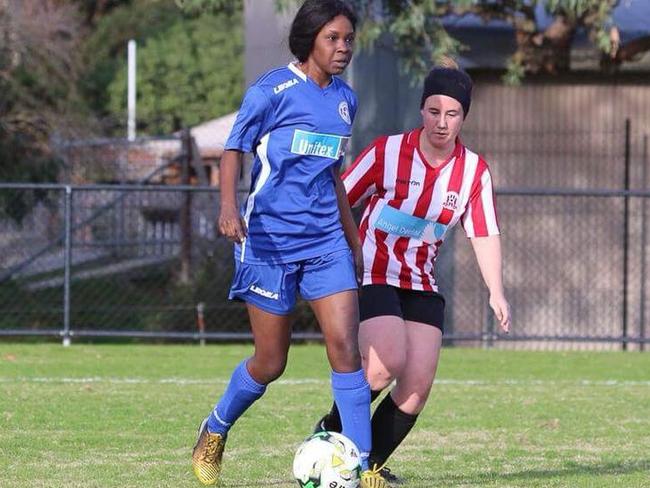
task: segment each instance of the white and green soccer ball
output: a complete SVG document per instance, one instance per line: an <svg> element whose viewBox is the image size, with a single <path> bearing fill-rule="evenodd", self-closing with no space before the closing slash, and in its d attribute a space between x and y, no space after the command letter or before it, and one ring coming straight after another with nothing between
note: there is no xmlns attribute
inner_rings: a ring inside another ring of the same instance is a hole
<svg viewBox="0 0 650 488"><path fill-rule="evenodd" d="M361 468L359 451L353 442L341 434L333 432L319 432L306 439L300 446L295 455L293 465L293 474L301 488L355 488L359 487Z"/></svg>

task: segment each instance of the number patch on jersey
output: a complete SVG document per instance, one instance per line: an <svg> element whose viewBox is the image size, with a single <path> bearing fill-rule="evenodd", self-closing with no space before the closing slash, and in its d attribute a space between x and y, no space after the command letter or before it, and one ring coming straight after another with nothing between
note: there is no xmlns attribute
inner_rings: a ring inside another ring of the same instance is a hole
<svg viewBox="0 0 650 488"><path fill-rule="evenodd" d="M291 152L295 154L313 156L318 156L338 160L344 153L349 138L336 135L316 133L296 129L294 132L291 148Z"/></svg>

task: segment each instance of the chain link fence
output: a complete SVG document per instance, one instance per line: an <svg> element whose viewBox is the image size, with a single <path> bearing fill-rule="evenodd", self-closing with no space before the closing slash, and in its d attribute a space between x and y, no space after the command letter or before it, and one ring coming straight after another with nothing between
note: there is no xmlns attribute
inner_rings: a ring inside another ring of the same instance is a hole
<svg viewBox="0 0 650 488"><path fill-rule="evenodd" d="M642 347L647 340L645 325L648 310L647 271L647 255L650 250L647 239L649 191L525 190L497 191L500 214L504 261L504 282L513 313L513 334L507 338L510 342L528 341L527 346L580 348L580 343L601 342L617 348ZM465 239L461 231L456 231L453 243L447 243L441 258L444 263L439 271L443 292L448 298L450 316L454 334L471 340L481 335L481 341L491 344L497 330L470 246L460 241Z"/></svg>
<svg viewBox="0 0 650 488"><path fill-rule="evenodd" d="M54 335L66 341L78 337L125 337L237 340L250 338L245 306L226 299L233 267L232 245L215 233L219 191L210 187L147 185L64 185L0 184L0 335ZM443 247L437 270L442 292L447 298L447 340L514 347L522 341L550 345L600 342L608 347L640 348L648 341L645 324L648 313L647 264L650 191L543 190L505 189L497 192L504 247L504 281L513 310L514 331L507 337L499 336L488 305L488 297L473 254L461 230L456 230ZM317 325L306 303L301 302L295 313L294 335L298 338L319 338Z"/></svg>
<svg viewBox="0 0 650 488"><path fill-rule="evenodd" d="M226 300L233 269L232 245L216 233L215 224L218 212L218 165L202 160L188 130L175 137L143 139L135 142L85 141L59 144L66 163L63 184L0 183L0 336L59 336L66 342L79 337L117 337L188 340L243 340L251 338L244 304ZM441 249L436 268L438 282L447 300L446 341L466 344L505 347L644 349L648 341L648 240L650 185L647 133L627 120L624 125L585 130L534 129L481 124L463 131L468 146L482 148L497 183L497 203L503 244L505 288L513 310L513 332L507 337L500 336L488 303L488 296L471 248L459 227ZM321 337L308 304L300 302L295 312L294 337L308 339Z"/></svg>

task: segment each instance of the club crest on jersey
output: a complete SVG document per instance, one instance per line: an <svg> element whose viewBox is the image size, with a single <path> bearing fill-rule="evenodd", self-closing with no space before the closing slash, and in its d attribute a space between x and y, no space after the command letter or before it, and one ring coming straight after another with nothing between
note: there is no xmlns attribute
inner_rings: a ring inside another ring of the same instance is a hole
<svg viewBox="0 0 650 488"><path fill-rule="evenodd" d="M349 108L347 102L344 101L339 104L338 108L339 114L344 121L348 124L352 124L349 112Z"/></svg>
<svg viewBox="0 0 650 488"><path fill-rule="evenodd" d="M451 192L447 192L446 198L444 203L442 204L443 208L448 209L454 211L456 211L458 207L458 200L459 196L458 193L450 191Z"/></svg>

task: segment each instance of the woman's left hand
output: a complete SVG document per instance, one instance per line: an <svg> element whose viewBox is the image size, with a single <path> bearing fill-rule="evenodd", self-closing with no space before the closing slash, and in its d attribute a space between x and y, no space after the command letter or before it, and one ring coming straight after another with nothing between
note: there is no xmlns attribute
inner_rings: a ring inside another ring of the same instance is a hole
<svg viewBox="0 0 650 488"><path fill-rule="evenodd" d="M361 286L363 282L364 267L363 253L361 247L353 251L353 255L354 259L356 276L359 286Z"/></svg>
<svg viewBox="0 0 650 488"><path fill-rule="evenodd" d="M511 320L511 314L510 307L507 301L503 295L491 295L489 300L489 304L493 311L498 321L501 328L505 333L509 333Z"/></svg>

